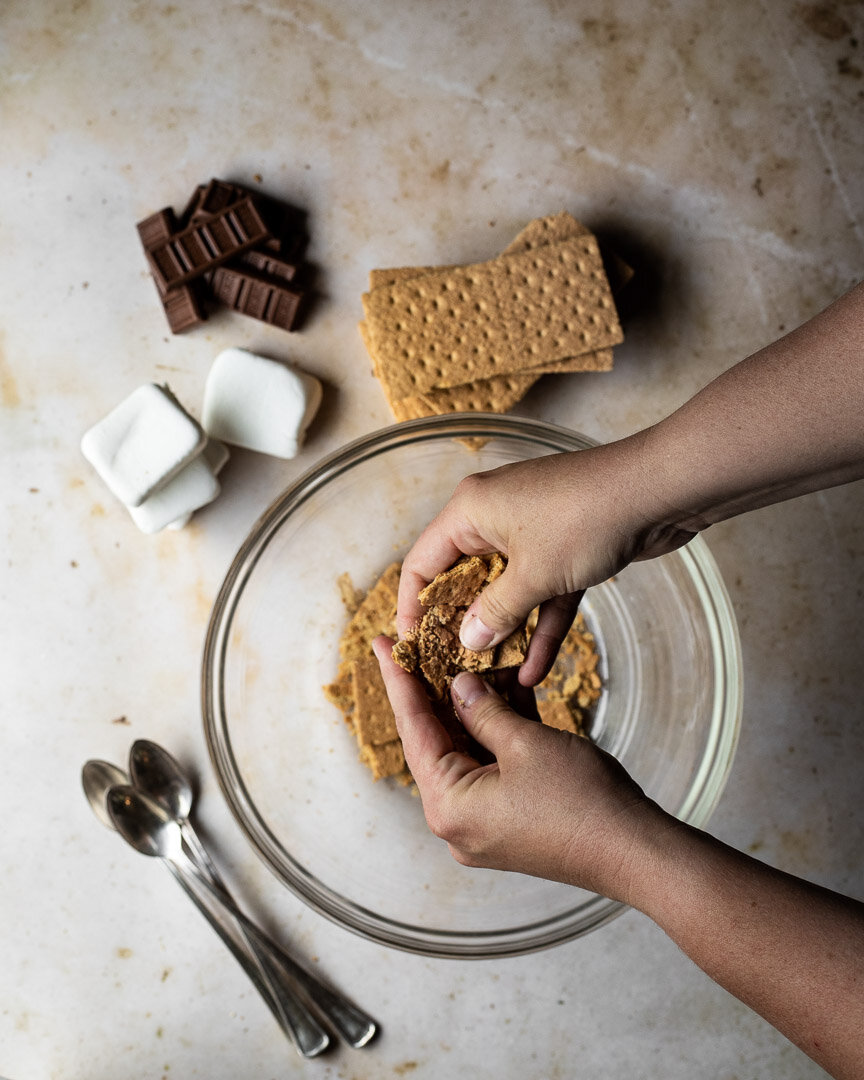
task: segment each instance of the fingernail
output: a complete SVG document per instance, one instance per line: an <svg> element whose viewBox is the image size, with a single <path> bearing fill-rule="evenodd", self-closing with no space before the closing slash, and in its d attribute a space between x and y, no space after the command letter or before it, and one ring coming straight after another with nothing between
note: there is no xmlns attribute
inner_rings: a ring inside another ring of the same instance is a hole
<svg viewBox="0 0 864 1080"><path fill-rule="evenodd" d="M463 620L460 630L460 640L463 646L474 651L481 651L489 647L495 635L494 631L490 628L475 614L470 614Z"/></svg>
<svg viewBox="0 0 864 1080"><path fill-rule="evenodd" d="M489 692L489 687L484 680L472 672L463 671L456 676L451 685L451 692L460 708L467 708L474 704L479 698Z"/></svg>

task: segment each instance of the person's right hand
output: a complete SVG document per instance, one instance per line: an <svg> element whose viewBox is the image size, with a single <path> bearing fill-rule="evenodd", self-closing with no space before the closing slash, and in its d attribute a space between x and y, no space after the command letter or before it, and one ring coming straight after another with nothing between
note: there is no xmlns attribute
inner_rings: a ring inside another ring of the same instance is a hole
<svg viewBox="0 0 864 1080"><path fill-rule="evenodd" d="M420 536L403 562L398 603L397 628L402 635L422 616L417 594L440 572L452 565L460 556L500 552L509 558L505 572L485 589L467 611L461 629L462 644L471 649L484 649L499 643L520 624L535 607L540 607L538 623L518 679L523 686L535 686L545 677L574 618L583 590L607 579L634 559L659 555L685 544L694 534L673 528L674 510L658 504L649 458L643 451L650 432L589 450L541 457L469 476L459 484L449 502Z"/></svg>

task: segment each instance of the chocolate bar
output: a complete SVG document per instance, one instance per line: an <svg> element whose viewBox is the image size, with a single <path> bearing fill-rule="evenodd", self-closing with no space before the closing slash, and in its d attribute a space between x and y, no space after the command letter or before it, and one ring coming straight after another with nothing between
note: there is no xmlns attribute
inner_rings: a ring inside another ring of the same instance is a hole
<svg viewBox="0 0 864 1080"><path fill-rule="evenodd" d="M164 290L159 279L153 276L170 329L174 333L180 333L205 321L207 316L202 303L197 283L187 283L170 290ZM147 251L164 243L177 231L177 220L171 207L160 210L137 224L137 228L143 247Z"/></svg>
<svg viewBox="0 0 864 1080"><path fill-rule="evenodd" d="M212 292L216 299L233 310L286 330L291 330L295 322L302 297L301 293L276 280L267 280L249 271L221 265L213 273L210 281Z"/></svg>
<svg viewBox="0 0 864 1080"><path fill-rule="evenodd" d="M247 196L218 212L172 236L160 245L146 251L154 276L165 291L201 276L236 255L260 242L270 235L252 199Z"/></svg>

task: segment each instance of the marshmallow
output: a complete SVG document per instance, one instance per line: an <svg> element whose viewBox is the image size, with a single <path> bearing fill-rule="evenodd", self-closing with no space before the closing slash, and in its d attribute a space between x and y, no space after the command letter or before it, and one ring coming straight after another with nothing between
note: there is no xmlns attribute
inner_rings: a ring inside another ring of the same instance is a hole
<svg viewBox="0 0 864 1080"><path fill-rule="evenodd" d="M207 463L213 475L217 476L229 459L230 455L226 445L214 439L208 439L201 456ZM189 509L179 517L169 522L167 528L173 531L178 531L186 526L192 518L194 510Z"/></svg>
<svg viewBox="0 0 864 1080"><path fill-rule="evenodd" d="M168 388L150 383L138 388L84 435L81 441L82 452L114 494L129 507L137 507L180 472L203 449L205 438L200 426L180 405Z"/></svg>
<svg viewBox="0 0 864 1080"><path fill-rule="evenodd" d="M132 519L142 532L152 534L179 520L185 524L192 512L216 498L220 491L220 485L213 473L204 453L200 453L165 485L138 506L128 508Z"/></svg>
<svg viewBox="0 0 864 1080"><path fill-rule="evenodd" d="M202 422L207 435L244 448L286 459L296 456L306 431L320 404L322 395L321 383L312 376L239 348L229 348L216 357L206 380Z"/></svg>

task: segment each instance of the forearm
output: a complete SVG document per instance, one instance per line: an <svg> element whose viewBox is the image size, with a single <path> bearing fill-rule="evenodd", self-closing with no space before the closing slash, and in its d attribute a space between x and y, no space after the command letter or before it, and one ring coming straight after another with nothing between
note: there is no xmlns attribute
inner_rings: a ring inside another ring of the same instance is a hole
<svg viewBox="0 0 864 1080"><path fill-rule="evenodd" d="M864 1073L864 905L766 866L691 828L675 824L664 834L635 880L629 900L651 917L708 975L765 1018L837 1078L860 1078Z"/></svg>
<svg viewBox="0 0 864 1080"><path fill-rule="evenodd" d="M864 476L864 282L806 324L730 369L646 435L658 497L676 527L695 531L741 512Z"/></svg>

